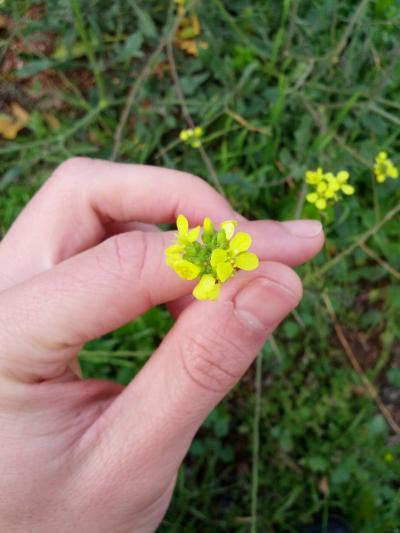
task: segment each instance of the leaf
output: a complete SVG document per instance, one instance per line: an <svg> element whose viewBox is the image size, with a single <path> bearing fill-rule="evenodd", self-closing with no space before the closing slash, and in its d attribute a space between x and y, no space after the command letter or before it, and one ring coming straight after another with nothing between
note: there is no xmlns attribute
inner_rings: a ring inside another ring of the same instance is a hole
<svg viewBox="0 0 400 533"><path fill-rule="evenodd" d="M135 57L142 57L143 53L140 50L141 46L143 42L143 35L139 32L135 32L126 39L125 43L121 53L121 57L125 60Z"/></svg>
<svg viewBox="0 0 400 533"><path fill-rule="evenodd" d="M27 63L20 69L17 72L18 78L27 78L32 76L44 70L54 67L54 62L49 59L41 59L37 60L34 60Z"/></svg>
<svg viewBox="0 0 400 533"><path fill-rule="evenodd" d="M136 2L131 3L131 4L138 18L139 26L141 32L146 36L151 38L157 37L157 30L155 25L152 19L147 12L142 10L137 4Z"/></svg>
<svg viewBox="0 0 400 533"><path fill-rule="evenodd" d="M387 374L387 378L390 385L400 388L400 368L392 368L388 370Z"/></svg>
<svg viewBox="0 0 400 533"><path fill-rule="evenodd" d="M311 470L317 472L317 471L324 472L327 470L328 466L329 466L327 461L322 457L318 456L311 456L313 457L308 457L306 461L307 464Z"/></svg>

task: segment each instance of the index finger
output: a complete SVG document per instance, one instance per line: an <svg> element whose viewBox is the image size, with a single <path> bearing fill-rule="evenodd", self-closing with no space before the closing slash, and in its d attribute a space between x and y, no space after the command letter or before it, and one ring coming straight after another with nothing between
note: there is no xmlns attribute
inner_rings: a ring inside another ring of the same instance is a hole
<svg viewBox="0 0 400 533"><path fill-rule="evenodd" d="M117 163L87 158L73 158L60 165L51 177L27 205L2 241L0 248L0 290L27 279L84 250L94 246L105 238L107 225L114 222L125 222L138 221L157 224L174 222L179 213L184 212L192 225L200 223L206 215L217 221L234 216L228 202L201 178L180 171L143 165Z"/></svg>

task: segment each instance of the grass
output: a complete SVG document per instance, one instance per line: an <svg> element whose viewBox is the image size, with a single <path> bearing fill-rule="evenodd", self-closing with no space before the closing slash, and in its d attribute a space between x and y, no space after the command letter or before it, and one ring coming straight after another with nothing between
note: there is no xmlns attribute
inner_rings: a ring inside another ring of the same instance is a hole
<svg viewBox="0 0 400 533"><path fill-rule="evenodd" d="M74 155L161 165L196 173L224 192L236 209L250 218L284 218L321 216L305 199L304 170L321 165L333 171L348 169L357 194L338 203L325 219L326 247L313 262L299 269L305 285L304 301L263 349L256 364L203 425L180 472L172 505L159 531L165 532L272 531L298 532L315 520L327 524L330 516L342 516L356 532L394 532L400 523L400 451L398 435L382 405L396 424L400 422L399 386L400 254L399 228L400 190L398 181L390 180L378 186L370 172L376 152L385 150L400 164L399 117L399 44L400 5L394 1L282 1L214 0L190 3L201 24L199 56L189 56L173 41L179 24L174 5L159 0L112 2L4 0L0 12L7 18L0 32L0 107L4 113L16 101L30 112L31 121L15 140L0 141L0 229L3 234L26 202L59 162ZM164 308L155 308L135 322L87 345L80 357L85 374L129 382L172 325ZM179 130L196 124L206 131L201 151L179 142ZM349 349L359 365L355 371L349 358Z"/></svg>

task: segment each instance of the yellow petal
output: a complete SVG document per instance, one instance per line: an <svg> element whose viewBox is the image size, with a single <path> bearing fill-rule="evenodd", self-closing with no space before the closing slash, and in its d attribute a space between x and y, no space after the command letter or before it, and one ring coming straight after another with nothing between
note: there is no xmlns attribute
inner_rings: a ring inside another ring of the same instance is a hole
<svg viewBox="0 0 400 533"><path fill-rule="evenodd" d="M192 293L195 298L199 300L208 300L206 299L215 300L218 298L220 291L220 284L218 284L216 279L210 274L204 274L194 289Z"/></svg>
<svg viewBox="0 0 400 533"><path fill-rule="evenodd" d="M184 141L184 142L188 140L189 136L189 134L188 130L182 130L179 135L180 140Z"/></svg>
<svg viewBox="0 0 400 533"><path fill-rule="evenodd" d="M199 235L200 231L200 226L196 226L195 228L191 229L188 233L187 237L190 242L192 242L196 241Z"/></svg>
<svg viewBox="0 0 400 533"><path fill-rule="evenodd" d="M213 251L210 259L211 267L216 268L218 264L223 263L227 261L228 257L227 251L219 248L218 248L214 250Z"/></svg>
<svg viewBox="0 0 400 533"><path fill-rule="evenodd" d="M321 210L324 210L326 208L327 204L326 200L323 198L319 198L316 202L316 207Z"/></svg>
<svg viewBox="0 0 400 533"><path fill-rule="evenodd" d="M177 219L177 223L176 221L178 231L180 236L184 236L187 235L189 226L187 218L184 215L180 214Z"/></svg>
<svg viewBox="0 0 400 533"><path fill-rule="evenodd" d="M333 189L329 188L323 193L323 195L326 199L330 199L335 197L335 193L337 190L338 189L331 190Z"/></svg>
<svg viewBox="0 0 400 533"><path fill-rule="evenodd" d="M229 249L235 256L241 252L247 251L251 244L252 240L250 235L244 232L238 232L232 239L229 244Z"/></svg>
<svg viewBox="0 0 400 533"><path fill-rule="evenodd" d="M206 235L210 235L213 233L214 229L213 224L210 218L206 216L203 222L204 233L208 234Z"/></svg>
<svg viewBox="0 0 400 533"><path fill-rule="evenodd" d="M220 228L224 230L227 238L229 240L231 239L234 233L236 227L238 223L234 220L227 220L229 221L225 221L220 224Z"/></svg>
<svg viewBox="0 0 400 533"><path fill-rule="evenodd" d="M348 172L346 171L340 171L336 176L340 184L344 183L348 180L350 176Z"/></svg>
<svg viewBox="0 0 400 533"><path fill-rule="evenodd" d="M378 173L376 176L376 178L379 183L383 183L386 179L386 176L383 174Z"/></svg>
<svg viewBox="0 0 400 533"><path fill-rule="evenodd" d="M201 127L198 127L194 128L194 135L198 138L200 138L203 134L203 129Z"/></svg>
<svg viewBox="0 0 400 533"><path fill-rule="evenodd" d="M188 280L192 280L196 278L200 273L200 267L184 259L180 259L175 262L171 265L179 276L183 278Z"/></svg>
<svg viewBox="0 0 400 533"><path fill-rule="evenodd" d="M355 190L353 186L347 184L343 184L341 188L342 192L347 195L351 195L354 194Z"/></svg>
<svg viewBox="0 0 400 533"><path fill-rule="evenodd" d="M382 162L386 160L387 158L387 153L383 151L379 152L376 158L377 163L378 162Z"/></svg>
<svg viewBox="0 0 400 533"><path fill-rule="evenodd" d="M249 252L245 252L238 255L235 260L235 264L238 268L249 271L251 270L255 270L259 265L259 260L256 254Z"/></svg>
<svg viewBox="0 0 400 533"><path fill-rule="evenodd" d="M308 202L312 203L316 203L316 202L318 199L318 194L314 192L307 194L306 198Z"/></svg>
<svg viewBox="0 0 400 533"><path fill-rule="evenodd" d="M167 256L178 255L184 250L184 246L183 246L179 244L174 244L166 248L165 252Z"/></svg>
<svg viewBox="0 0 400 533"><path fill-rule="evenodd" d="M326 190L328 186L326 182L325 181L321 181L318 185L317 187L317 191L320 192L322 192Z"/></svg>
<svg viewBox="0 0 400 533"><path fill-rule="evenodd" d="M221 282L225 282L228 278L230 278L234 271L233 266L228 262L217 263L216 270L218 278Z"/></svg>
<svg viewBox="0 0 400 533"><path fill-rule="evenodd" d="M318 183L317 173L314 171L307 171L306 174L306 181L309 185L310 184L314 185Z"/></svg>

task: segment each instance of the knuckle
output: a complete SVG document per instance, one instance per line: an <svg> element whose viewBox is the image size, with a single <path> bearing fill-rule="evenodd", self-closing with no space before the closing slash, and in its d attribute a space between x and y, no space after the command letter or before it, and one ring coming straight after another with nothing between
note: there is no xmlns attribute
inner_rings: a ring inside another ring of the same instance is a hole
<svg viewBox="0 0 400 533"><path fill-rule="evenodd" d="M84 168L92 163L92 161L90 158L82 157L71 157L60 164L55 170L52 175L51 179L57 181L61 179L70 178L76 175L76 173L80 171Z"/></svg>
<svg viewBox="0 0 400 533"><path fill-rule="evenodd" d="M219 393L225 391L233 386L241 376L243 372L243 353L240 346L230 339L220 336L213 336L201 334L192 334L180 343L180 355L185 373L188 375L189 379L205 390Z"/></svg>

